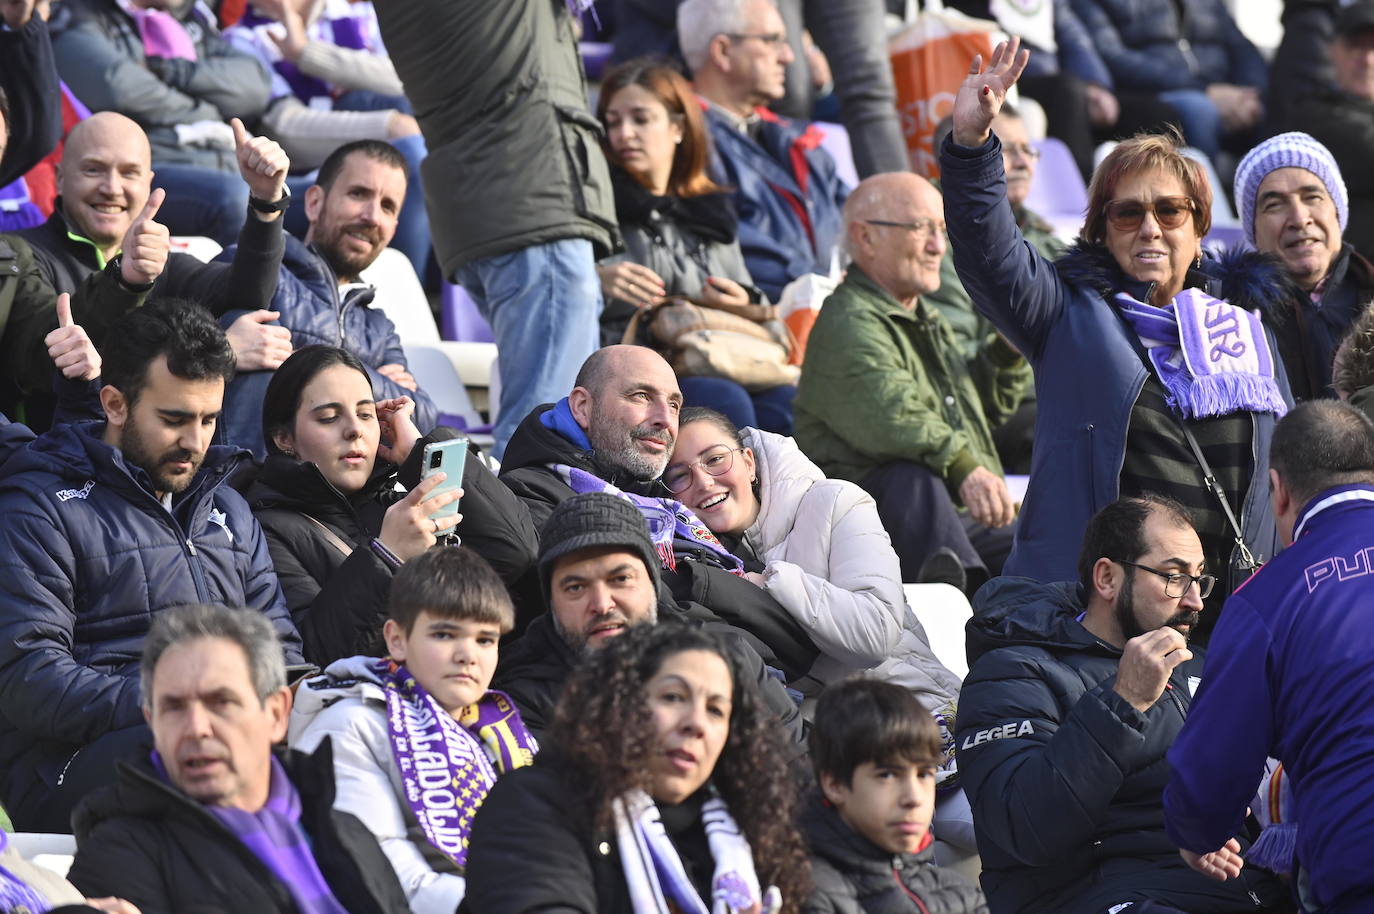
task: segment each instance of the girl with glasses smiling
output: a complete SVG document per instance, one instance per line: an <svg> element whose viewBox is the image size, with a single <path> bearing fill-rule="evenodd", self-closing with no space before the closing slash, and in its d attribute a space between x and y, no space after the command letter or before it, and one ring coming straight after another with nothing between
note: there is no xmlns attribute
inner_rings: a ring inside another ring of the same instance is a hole
<svg viewBox="0 0 1374 914"><path fill-rule="evenodd" d="M1220 262L1203 257L1202 240L1210 228L1212 193L1201 165L1181 153L1177 135L1139 135L1118 145L1093 172L1084 224L1075 245L1052 265L1024 243L1006 205L1001 144L989 128L1028 59L1015 39L997 47L986 67L976 59L955 100L953 132L941 151L942 183L956 269L975 305L1034 366L1039 402L1029 485L1017 539L1004 571L1048 582L1073 578L1077 546L1090 516L1120 496L1154 492L1180 500L1194 514L1209 568L1219 569L1220 582L1207 606L1213 611L1254 566L1277 552L1277 535L1266 489L1268 444L1274 424L1293 402L1281 360L1258 311L1280 305L1285 286L1277 266L1254 253L1235 253ZM1218 613L1207 612L1203 624L1210 628Z"/></svg>

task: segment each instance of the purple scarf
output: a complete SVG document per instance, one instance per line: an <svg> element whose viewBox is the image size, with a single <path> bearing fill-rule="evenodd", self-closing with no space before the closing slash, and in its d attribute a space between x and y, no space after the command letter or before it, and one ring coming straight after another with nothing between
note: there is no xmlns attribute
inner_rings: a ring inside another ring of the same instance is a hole
<svg viewBox="0 0 1374 914"><path fill-rule="evenodd" d="M0 910L7 912L24 910L37 914L49 911L51 906L43 896L4 866L0 866ZM9 846L8 834L0 832L0 854Z"/></svg>
<svg viewBox="0 0 1374 914"><path fill-rule="evenodd" d="M744 573L743 562L724 547L717 538L686 505L673 499L642 496L626 492L586 471L563 464L554 464L550 466L577 493L602 492L618 496L632 503L644 516L650 538L665 568L676 569L674 539L678 536L712 551L719 557L727 571L739 575Z"/></svg>
<svg viewBox="0 0 1374 914"><path fill-rule="evenodd" d="M492 689L455 719L398 662L383 658L375 669L385 690L388 716L388 732L406 801L430 843L464 869L473 817L500 773L531 764L538 747L507 694Z"/></svg>
<svg viewBox="0 0 1374 914"><path fill-rule="evenodd" d="M300 796L277 758L272 756L269 795L263 807L254 814L237 808L206 806L207 810L225 825L287 888L302 914L348 914L347 910L336 898L324 878L312 853L309 841L299 823L302 809ZM154 750L151 754L152 765L164 781L171 783L159 754Z"/></svg>
<svg viewBox="0 0 1374 914"><path fill-rule="evenodd" d="M1275 379L1274 365L1260 319L1256 314L1193 289L1186 289L1161 309L1140 302L1123 292L1114 298L1121 313L1136 332L1166 390L1167 402L1187 419L1220 416L1240 411L1286 413L1287 407Z"/></svg>

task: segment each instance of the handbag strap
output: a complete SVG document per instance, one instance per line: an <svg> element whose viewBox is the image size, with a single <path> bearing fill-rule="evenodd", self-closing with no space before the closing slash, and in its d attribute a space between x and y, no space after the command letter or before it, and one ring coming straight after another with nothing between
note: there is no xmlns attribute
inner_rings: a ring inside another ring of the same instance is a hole
<svg viewBox="0 0 1374 914"><path fill-rule="evenodd" d="M352 555L354 548L337 535L334 531L317 519L305 512L279 508L272 508L257 512L260 516L264 514L275 514L281 516L289 515L302 517L314 525L323 536L325 540L346 558Z"/></svg>
<svg viewBox="0 0 1374 914"><path fill-rule="evenodd" d="M1245 570L1251 570L1259 566L1245 542L1241 528L1224 490L1209 465L1198 442L1182 417L1177 417L1185 438L1204 475L1204 484L1218 499L1232 531L1235 545L1240 555L1242 566Z"/></svg>

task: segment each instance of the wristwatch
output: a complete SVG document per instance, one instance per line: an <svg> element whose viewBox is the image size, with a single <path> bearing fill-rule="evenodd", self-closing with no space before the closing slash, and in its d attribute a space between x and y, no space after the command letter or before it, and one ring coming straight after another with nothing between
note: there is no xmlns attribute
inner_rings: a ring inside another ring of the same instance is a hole
<svg viewBox="0 0 1374 914"><path fill-rule="evenodd" d="M250 207L259 213L270 214L284 211L290 204L291 194L288 186L283 185L281 198L273 202L265 201L250 194L249 201Z"/></svg>

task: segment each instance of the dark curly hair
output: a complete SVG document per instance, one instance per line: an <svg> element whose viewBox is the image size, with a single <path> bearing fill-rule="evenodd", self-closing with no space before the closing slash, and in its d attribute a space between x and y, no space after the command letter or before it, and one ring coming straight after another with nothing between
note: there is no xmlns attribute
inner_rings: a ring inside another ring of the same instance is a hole
<svg viewBox="0 0 1374 914"><path fill-rule="evenodd" d="M671 655L698 650L716 654L725 662L732 679L732 708L727 739L710 779L749 842L761 887L778 886L784 900L783 913L796 914L811 888L808 857L794 823L795 788L788 771L780 730L735 651L718 635L668 619L662 623L637 625L586 657L564 685L550 732L568 783L579 788L589 816L599 830L612 828L612 801L636 788L652 793L649 760L656 746L653 718L646 697L646 685Z"/></svg>

